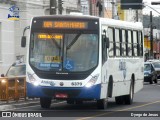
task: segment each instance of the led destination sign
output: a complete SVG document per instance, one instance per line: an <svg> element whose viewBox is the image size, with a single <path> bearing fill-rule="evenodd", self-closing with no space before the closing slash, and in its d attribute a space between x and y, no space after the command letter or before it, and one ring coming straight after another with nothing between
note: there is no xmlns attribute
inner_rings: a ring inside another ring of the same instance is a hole
<svg viewBox="0 0 160 120"><path fill-rule="evenodd" d="M67 29L87 29L88 27L88 23L86 22L70 21L52 21L54 22L50 21L44 21L43 23L43 27L46 28L52 28Z"/></svg>
<svg viewBox="0 0 160 120"><path fill-rule="evenodd" d="M44 34L40 33L42 34L38 34L38 38L41 39L63 39L63 36L59 34L47 35L49 34Z"/></svg>

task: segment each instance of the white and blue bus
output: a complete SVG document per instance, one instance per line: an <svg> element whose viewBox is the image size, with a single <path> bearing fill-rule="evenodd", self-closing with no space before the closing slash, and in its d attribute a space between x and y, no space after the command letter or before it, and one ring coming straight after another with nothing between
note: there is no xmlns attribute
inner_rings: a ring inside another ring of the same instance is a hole
<svg viewBox="0 0 160 120"><path fill-rule="evenodd" d="M85 101L92 100L96 100L98 109L106 109L108 98L114 97L117 104L132 104L134 94L143 88L143 60L144 62L143 53L143 28L141 23L134 23L111 19L88 16L60 15L56 15L54 16L44 16L34 17L32 20L30 30L30 39L28 42L27 66L27 97L39 97L41 106L43 108L49 108L51 105L51 99L66 100L68 104L81 104ZM22 39L22 47L26 44Z"/></svg>

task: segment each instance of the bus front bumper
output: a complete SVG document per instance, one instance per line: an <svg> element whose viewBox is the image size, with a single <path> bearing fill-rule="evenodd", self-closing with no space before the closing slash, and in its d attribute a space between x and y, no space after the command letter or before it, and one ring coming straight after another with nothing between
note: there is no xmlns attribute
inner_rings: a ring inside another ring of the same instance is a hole
<svg viewBox="0 0 160 120"><path fill-rule="evenodd" d="M47 86L48 87L44 86L34 86L33 84L29 83L27 83L27 96L30 97L51 97L55 99L87 99L85 100L90 99L100 99L101 88L101 84L98 84L93 86L89 88L85 87L55 87L49 86L51 87ZM60 98L62 97L57 98L56 94L57 96L58 94L61 95L65 95L67 96Z"/></svg>

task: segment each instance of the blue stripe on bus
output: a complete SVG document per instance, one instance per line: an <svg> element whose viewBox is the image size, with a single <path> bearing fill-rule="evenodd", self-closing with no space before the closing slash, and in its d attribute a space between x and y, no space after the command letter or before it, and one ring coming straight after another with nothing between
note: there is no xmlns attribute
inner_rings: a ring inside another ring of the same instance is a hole
<svg viewBox="0 0 160 120"><path fill-rule="evenodd" d="M73 88L69 87L71 88L63 87L50 87L34 86L33 84L27 83L27 96L30 97L54 97L46 94L45 94L43 90L41 89L46 89L52 91L56 91L54 90L59 91L78 91L80 92L76 95L71 97L73 98L71 99L100 99L101 86L100 84L92 86L93 87L88 88L84 87L80 88Z"/></svg>

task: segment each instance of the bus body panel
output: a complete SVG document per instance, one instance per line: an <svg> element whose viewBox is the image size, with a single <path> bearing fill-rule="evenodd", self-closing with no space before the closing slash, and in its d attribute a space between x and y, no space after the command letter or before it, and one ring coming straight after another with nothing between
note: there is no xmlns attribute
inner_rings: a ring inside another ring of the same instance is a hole
<svg viewBox="0 0 160 120"><path fill-rule="evenodd" d="M91 88L81 87L74 87L76 88L68 87L57 87L47 86L49 87L41 86L34 86L33 84L29 83L27 83L27 96L30 97L45 97L54 98L56 99L55 95L58 94L64 94L68 96L69 97L63 98L60 99L79 99L88 100L92 100L96 99L96 100L100 99L100 91L101 85L99 84L96 85ZM56 98L59 99L61 98Z"/></svg>
<svg viewBox="0 0 160 120"><path fill-rule="evenodd" d="M135 78L134 89L134 93L135 93L141 89L143 88L143 70L142 72L143 67L136 67L138 66L142 66L143 62L141 59L133 58L124 59L116 58L116 61L115 58L110 58L108 60L108 74L113 76L114 85L113 86L113 91L112 96L118 96L125 95L129 94L131 82L131 78L134 73ZM126 70L119 70L120 65L121 61L125 62L126 64ZM112 60L114 59L114 61ZM113 69L110 69L111 68Z"/></svg>
<svg viewBox="0 0 160 120"><path fill-rule="evenodd" d="M58 93L64 93L68 95L73 93L76 94L68 96L69 97L65 99L78 99L91 100L95 100L101 99L101 90L102 86L100 81L101 79L101 77L99 77L95 85L90 88L88 88L85 86L87 83L92 77L91 76L93 75L88 76L85 80L69 80L71 81L66 80L62 80L46 79L42 79L37 76L29 65L27 65L27 68L29 72L33 74L34 77L38 83L38 87L37 85L33 85L29 79L28 76L26 77L27 85L27 96L30 97L54 97L52 98L57 99L53 96L55 96L55 90ZM99 73L101 71L99 66L93 72L92 74ZM74 83L78 85L73 86L72 84ZM63 83L63 86L60 85L60 83ZM79 92L75 92L77 93L74 92L77 91ZM104 90L103 92L105 92ZM59 97L58 99L60 99ZM62 99L64 99L63 97ZM79 84L80 83L82 84ZM47 94L48 93L50 94Z"/></svg>
<svg viewBox="0 0 160 120"><path fill-rule="evenodd" d="M107 80L109 83L109 79L111 75L113 78L113 82L112 97L127 95L128 95L130 91L131 79L132 75L136 76L135 77L134 86L134 94L143 88L143 66L144 58L142 57L121 57L122 56L116 57L109 57L108 55L107 65L108 63L107 67L104 63L104 65L102 65L102 76L107 70ZM111 19L101 18L100 23L102 26L106 26L120 29L135 30L143 32L143 30L142 23L140 23L132 24L131 22L121 21L113 20ZM126 66L125 70L120 70L120 64L124 64L123 63L127 64L124 66ZM143 38L142 39L143 41Z"/></svg>
<svg viewBox="0 0 160 120"><path fill-rule="evenodd" d="M100 85L102 86L101 89L101 99L105 99L109 96L107 96L108 88L108 81L107 77L108 69L107 70L108 66L108 62L106 62L102 63L102 54L100 54L100 59L101 63L100 61L99 65L102 66L101 69L101 81L99 82L103 83ZM103 45L102 38L103 33L104 35L103 30L105 30L109 27L105 25L101 25L102 24L100 20L100 28L101 33L100 38L100 43L99 47L100 49L99 48L100 53L103 53L102 43Z"/></svg>

